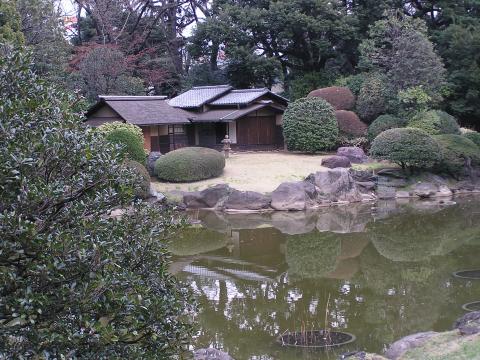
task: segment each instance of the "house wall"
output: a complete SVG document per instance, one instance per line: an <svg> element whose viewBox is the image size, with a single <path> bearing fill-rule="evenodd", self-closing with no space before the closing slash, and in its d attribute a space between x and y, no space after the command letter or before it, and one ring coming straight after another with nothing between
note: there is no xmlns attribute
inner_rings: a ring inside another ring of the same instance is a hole
<svg viewBox="0 0 480 360"><path fill-rule="evenodd" d="M149 126L142 126L141 128L143 133L144 141L144 147L149 153L151 150L151 127Z"/></svg>
<svg viewBox="0 0 480 360"><path fill-rule="evenodd" d="M236 132L237 126L236 121L235 121L228 123L229 127L228 129L229 131L229 137L233 145L237 143L237 139Z"/></svg>
<svg viewBox="0 0 480 360"><path fill-rule="evenodd" d="M125 122L123 118L122 118L114 111L107 105L104 105L94 113L90 115L88 119L85 123L90 126L95 127L102 125L104 123L114 122L116 121L121 122Z"/></svg>
<svg viewBox="0 0 480 360"><path fill-rule="evenodd" d="M276 125L279 126L283 125L283 114L276 114Z"/></svg>

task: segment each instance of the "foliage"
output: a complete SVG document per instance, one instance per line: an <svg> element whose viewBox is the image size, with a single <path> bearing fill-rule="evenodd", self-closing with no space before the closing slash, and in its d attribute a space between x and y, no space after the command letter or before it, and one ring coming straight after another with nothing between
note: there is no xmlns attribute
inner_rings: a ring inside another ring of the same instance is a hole
<svg viewBox="0 0 480 360"><path fill-rule="evenodd" d="M357 115L354 112L342 110L336 110L335 114L338 124L339 130L341 135L345 135L352 138L364 137L366 133L367 129L367 125L361 121Z"/></svg>
<svg viewBox="0 0 480 360"><path fill-rule="evenodd" d="M427 109L434 105L432 97L424 90L422 86L414 86L416 87L411 87L404 90L400 90L398 93L398 99L401 107L402 115L408 116L408 114L416 113L429 110Z"/></svg>
<svg viewBox="0 0 480 360"><path fill-rule="evenodd" d="M134 191L136 197L142 199L147 199L150 194L150 185L151 179L148 171L145 166L140 163L136 161L130 160L126 160L124 165L136 176L137 184L135 188L135 193Z"/></svg>
<svg viewBox="0 0 480 360"><path fill-rule="evenodd" d="M320 233L314 230L314 232L300 235L288 236L285 255L288 266L289 275L295 278L305 279L314 278L321 278L334 270L339 255L341 251L341 242L338 235L333 233Z"/></svg>
<svg viewBox="0 0 480 360"><path fill-rule="evenodd" d="M447 113L439 110L429 110L431 111L422 112L414 116L408 123L408 127L418 128L423 130L431 135L450 134L460 134L460 128L455 118Z"/></svg>
<svg viewBox="0 0 480 360"><path fill-rule="evenodd" d="M361 148L365 151L367 151L369 147L369 141L366 137L360 136L362 137L355 137L349 136L341 135L338 137L337 146L340 147L357 147Z"/></svg>
<svg viewBox="0 0 480 360"><path fill-rule="evenodd" d="M225 233L218 232L210 229L199 227L189 227L178 234L174 240L169 245L169 249L175 256L191 256L209 252L225 247L227 245L228 239Z"/></svg>
<svg viewBox="0 0 480 360"><path fill-rule="evenodd" d="M348 87L339 87L335 86L333 87L324 88L318 89L313 91L308 94L309 97L317 97L322 98L330 104L337 110L352 110L355 105L355 97Z"/></svg>
<svg viewBox="0 0 480 360"><path fill-rule="evenodd" d="M476 165L480 164L480 148L471 140L461 135L446 134L442 135L437 135L433 137L441 147L442 160L438 167L439 171L444 171L453 175L461 174L465 168L470 162Z"/></svg>
<svg viewBox="0 0 480 360"><path fill-rule="evenodd" d="M370 150L370 154L374 159L387 160L399 164L403 168L407 167L416 168L430 168L441 161L441 155L440 148L435 140L422 130L413 128L393 128L385 131L379 134L373 142Z"/></svg>
<svg viewBox="0 0 480 360"><path fill-rule="evenodd" d="M473 142L480 148L480 133L479 133L475 131L470 131L463 134L463 136L467 138Z"/></svg>
<svg viewBox="0 0 480 360"><path fill-rule="evenodd" d="M120 122L119 121L115 121L113 122L105 123L101 125L96 128L96 131L105 135L106 136L111 132L118 129L124 129L132 133L132 135L136 137L139 141L143 142L144 138L142 130L139 126L133 124Z"/></svg>
<svg viewBox="0 0 480 360"><path fill-rule="evenodd" d="M11 43L9 44L19 45L23 44L25 40L23 33L21 31L21 19L19 14L16 8L16 3L13 1L2 1L0 4L0 44Z"/></svg>
<svg viewBox="0 0 480 360"><path fill-rule="evenodd" d="M195 86L216 85L222 85L228 83L225 71L220 69L212 70L209 64L195 64L189 68L187 74L184 76L182 84L182 89L186 91Z"/></svg>
<svg viewBox="0 0 480 360"><path fill-rule="evenodd" d="M84 127L81 117L72 111L77 108L77 101L40 80L30 69L31 61L20 53L14 52L0 59L0 94L3 101L0 110L0 190L0 230L2 237L0 244L0 310L2 326L0 334L0 358L137 358L170 357L180 352L191 333L188 319L184 317L191 310L189 293L168 273L169 257L165 241L177 226L172 221L172 213L145 203L132 202L137 183L133 174L123 166L114 148L96 132ZM129 208L128 216L113 219L109 213L116 207Z"/></svg>
<svg viewBox="0 0 480 360"><path fill-rule="evenodd" d="M334 80L333 78L334 74L331 72L325 71L315 71L317 72L300 73L296 74L294 78L288 80L289 86L289 97L291 101L293 101L305 97L312 91L316 89L331 85Z"/></svg>
<svg viewBox="0 0 480 360"><path fill-rule="evenodd" d="M348 87L355 96L358 97L366 77L364 73L359 73L361 74L351 75L337 79L336 84L338 86L344 87Z"/></svg>
<svg viewBox="0 0 480 360"><path fill-rule="evenodd" d="M133 160L138 162L144 164L146 160L146 154L143 145L143 139L141 140L128 129L124 128L119 128L110 131L106 134L105 138L111 143L117 146L119 153L122 158Z"/></svg>
<svg viewBox="0 0 480 360"><path fill-rule="evenodd" d="M172 182L191 182L220 176L225 166L225 158L221 153L213 149L197 147L186 147L169 152L158 159L155 164L155 174L160 179Z"/></svg>
<svg viewBox="0 0 480 360"><path fill-rule="evenodd" d="M286 143L289 150L309 152L312 153L331 149L336 143L339 131L337 121L335 117L334 108L323 99L310 97L297 100L289 104L283 116L283 132Z"/></svg>
<svg viewBox="0 0 480 360"><path fill-rule="evenodd" d="M388 110L389 102L391 95L391 91L387 84L387 80L381 73L372 73L365 77L356 102L356 110L361 119L368 123L379 116L380 114L384 113Z"/></svg>
<svg viewBox="0 0 480 360"><path fill-rule="evenodd" d="M393 115L385 114L378 117L369 125L367 135L369 141L372 141L382 132L389 129L406 127L407 121Z"/></svg>

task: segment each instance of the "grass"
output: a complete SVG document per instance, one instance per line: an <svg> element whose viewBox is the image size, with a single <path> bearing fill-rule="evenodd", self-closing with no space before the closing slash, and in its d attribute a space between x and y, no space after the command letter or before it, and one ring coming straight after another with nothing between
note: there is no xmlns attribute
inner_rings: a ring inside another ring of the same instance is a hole
<svg viewBox="0 0 480 360"><path fill-rule="evenodd" d="M371 162L362 164L352 164L352 168L355 170L366 171L376 171L384 169L398 169L401 167L395 164L383 162L379 162L373 161L375 162Z"/></svg>

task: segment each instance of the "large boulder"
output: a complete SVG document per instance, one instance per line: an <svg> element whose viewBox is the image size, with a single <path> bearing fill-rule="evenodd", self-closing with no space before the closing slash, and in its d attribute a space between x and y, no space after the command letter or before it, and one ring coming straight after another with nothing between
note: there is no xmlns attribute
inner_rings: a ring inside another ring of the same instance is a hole
<svg viewBox="0 0 480 360"><path fill-rule="evenodd" d="M480 333L480 311L475 311L466 314L457 320L454 325L454 328L459 330L461 335L471 335Z"/></svg>
<svg viewBox="0 0 480 360"><path fill-rule="evenodd" d="M146 165L148 171L151 176L155 175L154 174L154 172L155 162L162 156L161 152L150 152L150 153L147 158Z"/></svg>
<svg viewBox="0 0 480 360"><path fill-rule="evenodd" d="M183 202L187 208L194 209L211 208L215 208L219 202L229 194L231 190L227 184L219 184L201 191L199 192L193 192L184 194L183 198Z"/></svg>
<svg viewBox="0 0 480 360"><path fill-rule="evenodd" d="M207 348L203 349L199 349L194 351L194 360L234 360L230 355L222 351L212 348Z"/></svg>
<svg viewBox="0 0 480 360"><path fill-rule="evenodd" d="M432 197L437 193L438 187L435 185L431 183L425 182L427 183L419 183L415 185L414 191L415 195L421 198L428 198Z"/></svg>
<svg viewBox="0 0 480 360"><path fill-rule="evenodd" d="M341 168L335 168L309 175L306 180L313 183L317 188L317 192L319 200L338 201L358 202L362 201L362 197L360 191L359 191L353 178L347 169Z"/></svg>
<svg viewBox="0 0 480 360"><path fill-rule="evenodd" d="M377 186L376 192L378 199L383 200L395 199L396 197L396 190L394 187L382 185L378 185L380 186Z"/></svg>
<svg viewBox="0 0 480 360"><path fill-rule="evenodd" d="M286 182L279 185L272 193L271 207L276 210L302 210L314 206L316 203L316 191L315 186L310 182L301 181L303 182Z"/></svg>
<svg viewBox="0 0 480 360"><path fill-rule="evenodd" d="M349 88L343 87L333 86L335 87L330 87L318 89L311 92L306 97L319 97L325 100L333 106L337 110L352 110L355 105L355 97Z"/></svg>
<svg viewBox="0 0 480 360"><path fill-rule="evenodd" d="M394 360L398 359L409 350L420 346L439 333L431 331L428 332L422 332L407 336L393 343L388 349L385 354L388 359Z"/></svg>
<svg viewBox="0 0 480 360"><path fill-rule="evenodd" d="M224 203L224 210L262 210L270 208L271 198L259 193L251 191L244 191L232 190L228 196Z"/></svg>
<svg viewBox="0 0 480 360"><path fill-rule="evenodd" d="M334 168L347 168L351 167L351 164L350 159L344 156L340 156L334 155L336 156L332 156L325 158L322 159L321 164L322 166L333 169Z"/></svg>
<svg viewBox="0 0 480 360"><path fill-rule="evenodd" d="M347 157L350 161L352 163L364 163L368 161L368 157L363 150L359 147L351 146L353 147L341 147L337 150L337 154L335 155Z"/></svg>

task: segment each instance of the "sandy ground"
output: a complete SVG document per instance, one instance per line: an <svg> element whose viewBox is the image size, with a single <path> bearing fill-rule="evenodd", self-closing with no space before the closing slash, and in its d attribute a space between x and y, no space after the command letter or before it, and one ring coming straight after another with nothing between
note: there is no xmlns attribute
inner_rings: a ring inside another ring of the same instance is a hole
<svg viewBox="0 0 480 360"><path fill-rule="evenodd" d="M190 183L171 183L161 182L153 180L152 184L158 192L173 193L177 191L198 191L220 183L226 183L236 189L244 191L254 191L264 193L272 192L280 183L288 181L299 181L311 173L324 170L326 169L321 166L321 159L327 155L313 155L295 154L283 152L257 152L253 153L238 153L232 154L230 158L226 160L226 165L222 176L216 178Z"/></svg>

